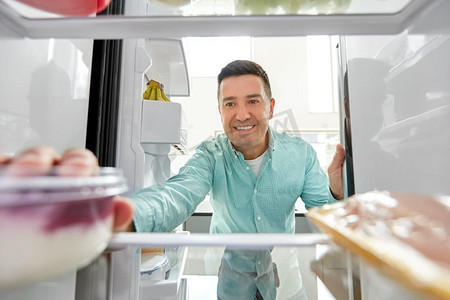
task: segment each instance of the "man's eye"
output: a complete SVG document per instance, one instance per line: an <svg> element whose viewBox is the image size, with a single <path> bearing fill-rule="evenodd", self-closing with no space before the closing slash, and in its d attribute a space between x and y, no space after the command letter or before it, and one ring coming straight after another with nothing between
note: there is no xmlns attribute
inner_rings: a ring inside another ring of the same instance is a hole
<svg viewBox="0 0 450 300"><path fill-rule="evenodd" d="M226 106L230 107L234 106L234 103L232 102L228 102L223 105Z"/></svg>
<svg viewBox="0 0 450 300"><path fill-rule="evenodd" d="M259 100L255 99L253 99L249 101L251 104L258 104L259 102Z"/></svg>

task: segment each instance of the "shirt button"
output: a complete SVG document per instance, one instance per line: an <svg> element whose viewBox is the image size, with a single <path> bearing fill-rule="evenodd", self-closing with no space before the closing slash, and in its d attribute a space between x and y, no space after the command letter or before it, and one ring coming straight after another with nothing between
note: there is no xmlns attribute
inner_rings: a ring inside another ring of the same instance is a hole
<svg viewBox="0 0 450 300"><path fill-rule="evenodd" d="M257 192L256 188L254 191L254 194L258 193Z"/></svg>
<svg viewBox="0 0 450 300"><path fill-rule="evenodd" d="M259 266L261 263L261 261L256 262L258 263Z"/></svg>
<svg viewBox="0 0 450 300"><path fill-rule="evenodd" d="M257 220L261 220L261 216L257 216Z"/></svg>
<svg viewBox="0 0 450 300"><path fill-rule="evenodd" d="M251 169L247 166L246 169L247 170Z"/></svg>

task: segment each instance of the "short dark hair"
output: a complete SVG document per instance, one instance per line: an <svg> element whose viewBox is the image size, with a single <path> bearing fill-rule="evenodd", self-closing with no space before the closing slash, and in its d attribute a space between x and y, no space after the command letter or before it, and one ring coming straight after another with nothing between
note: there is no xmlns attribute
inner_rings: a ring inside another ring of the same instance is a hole
<svg viewBox="0 0 450 300"><path fill-rule="evenodd" d="M266 94L270 100L272 96L270 84L268 76L264 69L258 64L252 61L246 60L236 60L231 62L224 67L221 71L218 76L218 97L219 95L221 82L226 78L234 76L247 75L255 75L259 77L263 80L264 88Z"/></svg>

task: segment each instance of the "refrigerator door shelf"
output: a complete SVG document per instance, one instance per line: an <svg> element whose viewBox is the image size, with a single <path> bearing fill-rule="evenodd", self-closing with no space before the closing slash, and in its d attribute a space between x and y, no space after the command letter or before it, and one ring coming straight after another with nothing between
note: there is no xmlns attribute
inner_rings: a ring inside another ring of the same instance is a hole
<svg viewBox="0 0 450 300"><path fill-rule="evenodd" d="M186 260L188 248L186 247L179 247L176 252L177 258L177 262L174 266L170 267L170 272L166 273L169 275L166 279L156 280L158 279L150 280L141 274L139 286L140 286L140 300L155 299L173 296L177 295L180 289L180 286Z"/></svg>
<svg viewBox="0 0 450 300"><path fill-rule="evenodd" d="M146 153L157 154L153 151L162 147L153 147L152 145L161 145L159 146L171 145L177 150L182 153L186 153L187 134L187 130L183 128L182 115L182 109L180 103L145 100L142 103L141 143Z"/></svg>

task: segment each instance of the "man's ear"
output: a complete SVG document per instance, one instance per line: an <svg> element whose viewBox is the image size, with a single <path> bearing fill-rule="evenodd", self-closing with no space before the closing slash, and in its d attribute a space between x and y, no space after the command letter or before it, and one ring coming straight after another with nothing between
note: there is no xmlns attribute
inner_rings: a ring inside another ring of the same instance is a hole
<svg viewBox="0 0 450 300"><path fill-rule="evenodd" d="M269 119L272 119L274 110L275 100L273 97L270 101L270 106L269 115Z"/></svg>

